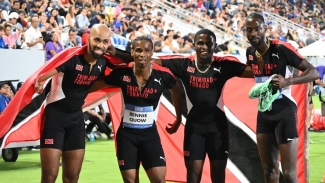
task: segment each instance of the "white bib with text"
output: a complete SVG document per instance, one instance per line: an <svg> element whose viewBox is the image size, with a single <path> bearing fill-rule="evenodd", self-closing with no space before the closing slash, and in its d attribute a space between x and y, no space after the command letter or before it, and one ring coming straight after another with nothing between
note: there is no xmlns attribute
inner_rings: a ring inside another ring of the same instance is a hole
<svg viewBox="0 0 325 183"><path fill-rule="evenodd" d="M154 122L154 111L153 106L137 106L129 104L126 104L125 107L123 118L123 126L126 127L130 128L143 129L152 127L152 126Z"/></svg>

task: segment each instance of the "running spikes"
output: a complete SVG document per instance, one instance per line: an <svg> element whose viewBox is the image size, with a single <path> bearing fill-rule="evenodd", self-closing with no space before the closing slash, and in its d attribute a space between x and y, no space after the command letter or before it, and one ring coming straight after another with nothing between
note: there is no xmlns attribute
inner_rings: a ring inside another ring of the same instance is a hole
<svg viewBox="0 0 325 183"><path fill-rule="evenodd" d="M255 98L259 98L258 109L259 111L264 112L270 109L274 100L276 100L280 95L281 94L279 90L274 94L272 94L273 92L273 88L271 84L271 83L273 76L270 77L270 78L263 83L253 86L249 92L249 98L253 99Z"/></svg>

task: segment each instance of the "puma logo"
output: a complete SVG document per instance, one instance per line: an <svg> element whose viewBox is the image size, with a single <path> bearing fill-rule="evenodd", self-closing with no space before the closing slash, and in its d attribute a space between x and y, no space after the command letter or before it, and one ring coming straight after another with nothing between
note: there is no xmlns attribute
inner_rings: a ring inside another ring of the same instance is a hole
<svg viewBox="0 0 325 183"><path fill-rule="evenodd" d="M161 77L159 80L155 78L154 81L159 83L161 86L161 81L160 83Z"/></svg>
<svg viewBox="0 0 325 183"><path fill-rule="evenodd" d="M98 69L100 70L101 73L101 69L102 65L98 65Z"/></svg>
<svg viewBox="0 0 325 183"><path fill-rule="evenodd" d="M278 53L276 54L272 53L272 56L274 56L278 58L279 59Z"/></svg>
<svg viewBox="0 0 325 183"><path fill-rule="evenodd" d="M160 159L161 159L165 161L165 158L161 156L160 155Z"/></svg>
<svg viewBox="0 0 325 183"><path fill-rule="evenodd" d="M221 73L220 69L221 71L221 66L218 70L218 68L214 68L214 71L216 71L220 73Z"/></svg>

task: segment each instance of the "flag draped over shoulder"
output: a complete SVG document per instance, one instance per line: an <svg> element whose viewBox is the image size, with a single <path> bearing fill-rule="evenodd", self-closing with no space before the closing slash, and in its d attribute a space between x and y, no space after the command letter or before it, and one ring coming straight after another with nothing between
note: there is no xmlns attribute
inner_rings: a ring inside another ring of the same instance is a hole
<svg viewBox="0 0 325 183"><path fill-rule="evenodd" d="M34 84L38 78L47 73L51 71L64 63L74 56L82 54L88 46L84 46L82 47L75 47L66 49L61 52L55 56L48 62L41 67L26 80L23 85L14 97L7 107L0 116L0 148L4 148L10 143L16 144L14 143L33 141L38 140L40 136L40 123L41 115L43 108L43 104L50 89L50 82L44 83L44 89L43 93L39 95L35 93ZM113 64L117 65L124 63L119 59L105 54L105 58ZM117 89L111 89L103 89L107 92L113 91L117 91ZM108 74L111 68L108 68L105 73ZM104 92L102 90L97 92ZM31 126L29 125L34 124Z"/></svg>
<svg viewBox="0 0 325 183"><path fill-rule="evenodd" d="M223 92L223 99L225 112L228 118L230 142L229 156L226 173L226 182L236 183L243 182L262 182L264 181L260 158L258 154L256 140L256 128L257 100L252 100L248 98L248 91L254 85L254 81L250 79L233 78L226 83ZM39 140L40 136L40 124L43 108L43 104L50 89L50 84L45 83L43 93L39 95L35 95L34 86L35 80L44 74L54 69L65 62L74 55L78 55L82 53L86 47L76 47L65 50L57 55L49 62L44 65L31 76L27 80L4 111L0 117L0 148L19 147L19 142L30 142ZM175 110L170 100L162 96L158 116L157 126L160 136L165 155L167 166L166 180L176 182L186 182L186 170L184 162L183 152L184 125L180 126L178 132L170 136L165 130L166 125L175 121ZM92 108L107 100L115 134L120 124L122 107L122 99L120 89L116 88L104 88L100 90L89 94L86 98L83 110L87 110ZM297 160L297 169L299 181L304 183L305 171L304 156L304 142L303 140L305 135L304 124L306 104L306 85L294 85L292 91L293 95L297 102L298 106L298 122L297 126L299 134L299 150ZM207 183L211 182L210 175L210 170L208 158L206 158L201 183ZM113 57L105 56L111 63L122 64L121 60ZM179 56L172 55L160 57L163 58L174 58ZM193 55L189 57L193 61ZM182 120L185 125L186 119ZM108 74L110 69L107 70L106 74Z"/></svg>

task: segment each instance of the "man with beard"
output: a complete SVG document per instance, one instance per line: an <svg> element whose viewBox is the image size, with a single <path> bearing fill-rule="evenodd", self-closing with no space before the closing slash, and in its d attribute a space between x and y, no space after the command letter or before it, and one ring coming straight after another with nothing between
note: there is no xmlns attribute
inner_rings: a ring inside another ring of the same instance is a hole
<svg viewBox="0 0 325 183"><path fill-rule="evenodd" d="M104 25L100 24L93 27L90 32L88 47L84 49L84 53L80 55L75 55L59 67L51 71L38 79L35 84L35 89L39 94L43 89L42 82L52 77L51 90L47 98L46 105L44 111L40 145L41 164L42 170L41 183L54 183L57 177L59 168L60 158L62 155L63 182L78 182L80 172L83 160L85 149L85 131L84 116L82 111L82 107L89 90L97 78L104 76L105 69L108 63L102 56L111 47L110 38L110 30Z"/></svg>
<svg viewBox="0 0 325 183"><path fill-rule="evenodd" d="M165 183L166 167L165 158L156 124L159 110L159 104L160 98L165 88L171 91L176 113L176 124L181 123L181 113L182 105L180 89L173 74L167 69L150 62L153 54L153 42L148 36L141 36L133 39L131 53L134 59L134 63L130 63L128 66L115 69L106 77L102 80L98 80L90 91L94 91L106 86L116 86L121 87L123 97L123 102L125 107L122 114L121 124L117 132L116 140L117 144L117 152L118 162L123 179L125 183L135 182L139 182L139 167L141 162L151 182L160 183Z"/></svg>
<svg viewBox="0 0 325 183"><path fill-rule="evenodd" d="M258 112L257 119L257 143L262 164L264 171L265 183L274 183L279 181L279 152L281 157L281 163L283 175L286 183L298 183L296 169L298 135L296 127L297 119L297 106L295 101L291 95L291 85L296 84L312 82L318 78L317 71L310 63L297 53L295 49L290 44L277 40L271 40L265 37L266 26L264 19L259 13L252 13L247 17L245 25L248 39L252 46L246 50L247 64L251 66L255 77L256 83L270 79L273 86L273 94L281 92L278 98L274 101L269 109L264 112ZM292 77L292 71L290 67L296 68L303 72L300 76Z"/></svg>

